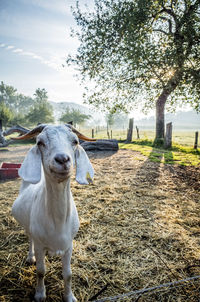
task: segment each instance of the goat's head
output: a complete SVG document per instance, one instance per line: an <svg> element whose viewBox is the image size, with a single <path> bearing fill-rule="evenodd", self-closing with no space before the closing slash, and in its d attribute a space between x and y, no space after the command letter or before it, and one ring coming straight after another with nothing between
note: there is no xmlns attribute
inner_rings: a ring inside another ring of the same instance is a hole
<svg viewBox="0 0 200 302"><path fill-rule="evenodd" d="M18 139L27 139L31 137L37 136L36 141L36 145L30 149L19 171L21 178L30 183L38 183L41 178L41 163L42 163L45 175L53 180L53 181L62 182L68 179L72 173L73 165L76 164L76 180L81 184L88 184L93 177L94 174L92 166L85 151L79 144L78 137L85 140L91 141L93 140L86 137L80 133L70 125L62 125L58 126L48 125L40 125Z"/></svg>

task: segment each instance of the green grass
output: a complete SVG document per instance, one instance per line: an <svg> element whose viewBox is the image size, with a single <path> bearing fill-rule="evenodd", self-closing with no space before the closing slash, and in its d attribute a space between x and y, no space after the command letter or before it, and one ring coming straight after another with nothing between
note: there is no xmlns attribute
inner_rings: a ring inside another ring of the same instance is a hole
<svg viewBox="0 0 200 302"><path fill-rule="evenodd" d="M174 129L172 135L172 139L175 144L178 144L184 146L193 147L194 145L195 135L195 131L193 130L187 130L183 131ZM114 139L121 140L125 140L127 136L127 130L125 129L113 129L112 132L112 138ZM146 141L150 140L150 141L154 140L155 136L155 131L153 130L140 130L140 139L144 141L145 140ZM108 139L107 133L108 132L104 129L97 132L95 130L95 138L100 139ZM86 135L90 137L91 137L92 130L91 129L81 128L77 130L79 130ZM134 127L133 136L133 140L137 139L136 131Z"/></svg>
<svg viewBox="0 0 200 302"><path fill-rule="evenodd" d="M200 162L200 151L194 149L189 147L176 144L173 144L171 149L167 150L166 150L162 148L157 148L153 147L153 141L147 140L140 140L130 143L131 144L120 143L119 146L122 149L129 149L140 152L143 155L148 157L150 161L155 162L169 164L176 164L188 166L197 166Z"/></svg>

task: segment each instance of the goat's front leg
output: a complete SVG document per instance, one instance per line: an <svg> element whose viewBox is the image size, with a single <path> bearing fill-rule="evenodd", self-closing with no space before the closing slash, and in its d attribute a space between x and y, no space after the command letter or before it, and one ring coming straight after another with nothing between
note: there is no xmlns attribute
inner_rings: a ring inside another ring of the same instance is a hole
<svg viewBox="0 0 200 302"><path fill-rule="evenodd" d="M45 269L45 251L42 247L35 245L35 250L36 264L36 268L37 282L35 295L34 297L36 302L44 302L46 297L46 292L44 283Z"/></svg>
<svg viewBox="0 0 200 302"><path fill-rule="evenodd" d="M64 301L67 302L75 302L77 301L72 292L71 287L71 278L72 274L71 269L71 263L72 249L72 245L65 253L62 257L62 266L63 270L64 286Z"/></svg>
<svg viewBox="0 0 200 302"><path fill-rule="evenodd" d="M30 264L34 264L36 262L34 250L34 243L31 237L30 236L29 251L28 255L26 261L26 262Z"/></svg>

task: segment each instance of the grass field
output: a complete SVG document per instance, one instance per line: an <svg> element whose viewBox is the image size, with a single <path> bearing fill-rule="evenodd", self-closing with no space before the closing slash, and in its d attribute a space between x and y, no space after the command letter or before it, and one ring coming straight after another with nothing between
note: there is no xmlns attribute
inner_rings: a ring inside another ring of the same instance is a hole
<svg viewBox="0 0 200 302"><path fill-rule="evenodd" d="M174 144L179 144L184 146L193 147L194 145L195 135L195 131L190 130L180 131L174 130L172 139ZM143 140L154 140L155 136L155 131L151 130L140 130L140 139ZM125 140L127 135L127 131L125 130L121 130L116 129L112 130L112 138L114 139L121 140ZM97 132L95 130L95 138L100 139L106 139L108 138L106 130L102 130ZM80 128L81 131L87 135L90 136L92 135L92 130L84 129L85 128ZM134 128L133 135L133 140L137 142L137 134ZM199 147L200 145L200 136L199 138Z"/></svg>

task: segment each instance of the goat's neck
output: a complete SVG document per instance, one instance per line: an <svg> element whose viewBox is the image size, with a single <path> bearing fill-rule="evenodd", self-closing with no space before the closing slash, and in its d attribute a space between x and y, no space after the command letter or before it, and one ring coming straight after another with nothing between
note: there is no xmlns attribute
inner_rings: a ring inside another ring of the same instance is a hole
<svg viewBox="0 0 200 302"><path fill-rule="evenodd" d="M47 213L49 214L52 219L56 228L62 228L62 227L66 221L68 216L69 216L71 207L71 196L70 183L70 179L66 181L59 183L53 182L47 177L45 177L46 184L45 193L45 201L47 209Z"/></svg>

